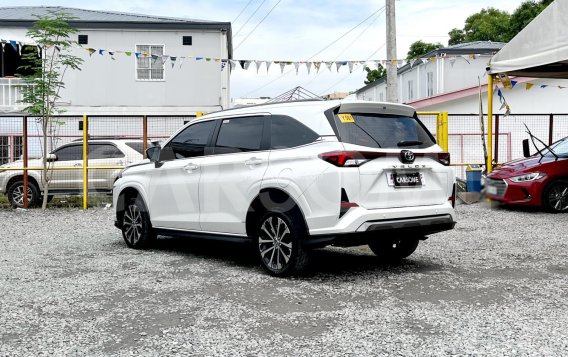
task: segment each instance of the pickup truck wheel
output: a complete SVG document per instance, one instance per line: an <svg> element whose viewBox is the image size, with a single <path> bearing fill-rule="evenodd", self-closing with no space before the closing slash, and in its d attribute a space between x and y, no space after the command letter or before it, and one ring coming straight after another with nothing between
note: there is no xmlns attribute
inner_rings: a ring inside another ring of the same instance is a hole
<svg viewBox="0 0 568 357"><path fill-rule="evenodd" d="M568 180L556 180L550 184L544 189L543 194L542 200L544 209L549 212L556 213L564 212L568 212Z"/></svg>
<svg viewBox="0 0 568 357"><path fill-rule="evenodd" d="M382 260L391 261L398 261L407 257L411 255L416 249L419 243L419 239L409 238L411 239L383 239L379 238L375 241L369 243L369 247L377 257L378 257Z"/></svg>
<svg viewBox="0 0 568 357"><path fill-rule="evenodd" d="M152 241L156 238L155 232L152 229L148 213L143 201L139 198L132 198L127 204L124 211L122 221L122 231L123 237L128 247L136 249L142 249L148 247Z"/></svg>
<svg viewBox="0 0 568 357"><path fill-rule="evenodd" d="M281 277L289 276L295 274L300 273L306 269L309 259L309 251L303 244L303 239L305 232L293 217L286 213L271 211L266 214L259 220L257 232L253 241L253 247L262 267L271 275Z"/></svg>
<svg viewBox="0 0 568 357"><path fill-rule="evenodd" d="M16 181L8 188L7 192L7 196L10 203L14 208L24 208L24 185L23 181ZM37 205L39 201L39 188L32 182L28 182L27 194L28 198L28 207L33 207Z"/></svg>

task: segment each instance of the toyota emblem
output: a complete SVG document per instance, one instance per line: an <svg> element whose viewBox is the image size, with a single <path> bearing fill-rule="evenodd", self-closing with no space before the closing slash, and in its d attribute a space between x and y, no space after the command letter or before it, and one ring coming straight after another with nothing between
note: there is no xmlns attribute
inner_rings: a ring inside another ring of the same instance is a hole
<svg viewBox="0 0 568 357"><path fill-rule="evenodd" d="M400 154L400 159L402 163L413 163L415 159L415 156L413 152L409 150L402 150Z"/></svg>

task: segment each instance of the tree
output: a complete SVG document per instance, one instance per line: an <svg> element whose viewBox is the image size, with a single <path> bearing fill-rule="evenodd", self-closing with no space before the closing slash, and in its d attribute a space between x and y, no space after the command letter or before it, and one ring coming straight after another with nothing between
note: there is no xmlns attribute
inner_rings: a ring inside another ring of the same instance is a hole
<svg viewBox="0 0 568 357"><path fill-rule="evenodd" d="M509 26L509 32L508 34L509 40L513 38L537 16L554 0L543 0L538 2L530 0L522 3L511 15Z"/></svg>
<svg viewBox="0 0 568 357"><path fill-rule="evenodd" d="M454 28L448 33L450 37L448 44L450 46L458 44L466 42L465 41L465 34L463 30L456 28Z"/></svg>
<svg viewBox="0 0 568 357"><path fill-rule="evenodd" d="M36 16L37 20L27 34L36 44L38 51L23 53L23 60L26 65L22 66L22 71L29 74L22 77L27 85L23 88L23 101L27 106L24 110L31 115L36 117L41 127L43 136L42 175L43 197L42 209L46 209L47 205L50 179L47 155L48 148L47 141L52 139L60 122L54 121L54 115L61 113L63 109L56 107L56 100L60 98L59 93L64 86L63 78L67 69L80 70L82 59L71 54L69 50L74 43L69 37L78 31L69 25L69 21L73 19L70 15L60 11L50 11L44 16Z"/></svg>
<svg viewBox="0 0 568 357"><path fill-rule="evenodd" d="M407 58L408 60L412 59L416 59L430 52L443 47L442 43L427 43L419 40L412 43L409 50L407 54Z"/></svg>
<svg viewBox="0 0 568 357"><path fill-rule="evenodd" d="M377 69L376 70L372 70L368 67L364 68L367 73L367 78L364 82L365 85L369 84L381 78L386 76L386 70L383 66L379 64Z"/></svg>
<svg viewBox="0 0 568 357"><path fill-rule="evenodd" d="M487 41L508 42L529 23L545 9L554 0L542 0L538 1L532 0L524 1L511 15L504 11L489 7L477 13L473 14L467 18L463 29L454 28L448 33L450 38L448 44L453 45L466 42L479 41Z"/></svg>

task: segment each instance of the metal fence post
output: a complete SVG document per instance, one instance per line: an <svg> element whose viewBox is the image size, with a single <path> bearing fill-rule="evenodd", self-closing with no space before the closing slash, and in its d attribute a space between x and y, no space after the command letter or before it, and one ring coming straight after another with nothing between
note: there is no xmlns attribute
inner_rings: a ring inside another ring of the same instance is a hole
<svg viewBox="0 0 568 357"><path fill-rule="evenodd" d="M554 118L553 114L550 114L549 117L549 145L552 145L553 141L553 128Z"/></svg>
<svg viewBox="0 0 568 357"><path fill-rule="evenodd" d="M146 151L147 149L148 134L148 130L147 115L144 115L143 118L143 158L146 159L147 157Z"/></svg>
<svg viewBox="0 0 568 357"><path fill-rule="evenodd" d="M28 129L27 131L28 126L27 121L28 117L23 115L23 180L24 188L23 205L26 210L29 204L28 199L28 174Z"/></svg>
<svg viewBox="0 0 568 357"><path fill-rule="evenodd" d="M494 152L495 150L494 157L495 162L499 162L499 135L500 135L499 131L500 121L499 122L500 117L499 114L496 114L495 117L495 145Z"/></svg>
<svg viewBox="0 0 568 357"><path fill-rule="evenodd" d="M491 73L488 77L488 92L487 96L488 100L487 113L487 138L488 136L487 145L487 156L486 169L487 175L492 171L493 159L493 98L494 94L493 85L493 76Z"/></svg>
<svg viewBox="0 0 568 357"><path fill-rule="evenodd" d="M443 130L442 134L443 138L443 142L444 146L443 147L444 151L449 152L449 127L448 116L448 112L443 112L442 115Z"/></svg>
<svg viewBox="0 0 568 357"><path fill-rule="evenodd" d="M83 169L82 167L83 175L83 209L88 209L88 116L84 114L83 119Z"/></svg>

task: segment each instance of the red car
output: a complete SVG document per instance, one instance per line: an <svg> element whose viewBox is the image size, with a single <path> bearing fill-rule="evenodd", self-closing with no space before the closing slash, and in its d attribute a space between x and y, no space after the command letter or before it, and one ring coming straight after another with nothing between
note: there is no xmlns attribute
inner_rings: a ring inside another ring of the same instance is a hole
<svg viewBox="0 0 568 357"><path fill-rule="evenodd" d="M486 195L492 200L507 204L516 205L536 206L550 212L568 212L568 137L559 141L531 156L528 152L528 141L524 141L525 158L512 161L497 167L488 176L486 182Z"/></svg>

